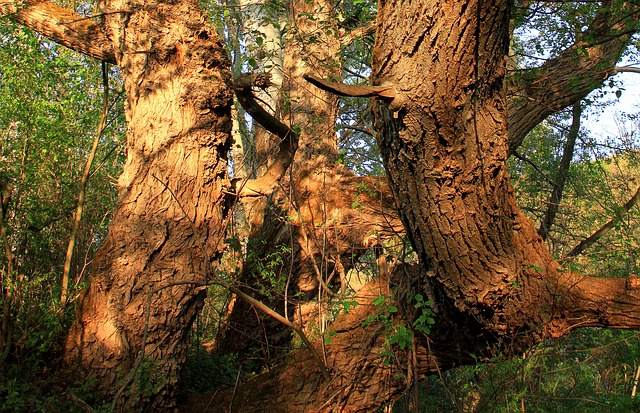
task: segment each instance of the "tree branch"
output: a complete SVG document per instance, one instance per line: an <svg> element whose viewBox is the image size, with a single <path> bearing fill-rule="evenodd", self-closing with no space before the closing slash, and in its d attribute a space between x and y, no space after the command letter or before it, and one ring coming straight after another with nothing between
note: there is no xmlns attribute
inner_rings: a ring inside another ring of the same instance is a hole
<svg viewBox="0 0 640 413"><path fill-rule="evenodd" d="M0 1L0 14L10 16L20 23L60 44L76 51L109 63L116 63L115 54L105 34L100 26L89 19L48 1L34 0L25 0L21 1ZM129 13L124 11L121 13Z"/></svg>
<svg viewBox="0 0 640 413"><path fill-rule="evenodd" d="M321 89L339 96L354 97L378 97L392 99L396 97L396 90L391 86L371 86L349 85L341 83L327 81L313 75L307 74L302 77L315 86Z"/></svg>
<svg viewBox="0 0 640 413"><path fill-rule="evenodd" d="M510 156L521 145L524 138L535 126L550 115L581 100L592 91L600 87L607 78L617 73L616 64L626 47L632 34L638 30L638 22L640 14L640 5L633 2L620 3L619 9L614 9L618 3L607 1L600 9L588 30L582 34L581 39L554 58L549 60L539 67L511 73L508 84L508 92L511 96L509 104L509 135L508 142Z"/></svg>
<svg viewBox="0 0 640 413"><path fill-rule="evenodd" d="M366 25L352 29L351 31L340 38L340 42L342 46L347 46L354 42L358 38L360 38L369 35L374 34L376 29L376 20L374 19L367 23Z"/></svg>
<svg viewBox="0 0 640 413"><path fill-rule="evenodd" d="M616 216L613 218L590 236L582 241L570 252L566 255L565 259L579 255L586 249L595 243L599 239L611 230L622 219L622 215L628 213L637 203L640 199L640 188L639 186L633 197L624 204L619 211L616 211Z"/></svg>
<svg viewBox="0 0 640 413"><path fill-rule="evenodd" d="M636 67L627 66L625 67L616 67L615 69L615 73L640 73L640 68Z"/></svg>
<svg viewBox="0 0 640 413"><path fill-rule="evenodd" d="M259 178L251 180L242 179L233 181L235 194L242 196L256 196L265 195L271 192L277 182L284 174L291 164L298 146L298 134L288 126L270 114L257 103L252 91L253 86L265 89L270 85L268 74L244 74L235 79L234 90L240 104L251 117L267 130L275 135L280 139L279 152L265 174Z"/></svg>
<svg viewBox="0 0 640 413"><path fill-rule="evenodd" d="M551 337L559 337L579 327L602 327L636 329L640 324L640 315L638 311L638 304L640 300L640 290L637 276L631 275L627 278L613 278L585 277L571 272L567 279L558 291L558 299L563 303L552 321L546 328Z"/></svg>

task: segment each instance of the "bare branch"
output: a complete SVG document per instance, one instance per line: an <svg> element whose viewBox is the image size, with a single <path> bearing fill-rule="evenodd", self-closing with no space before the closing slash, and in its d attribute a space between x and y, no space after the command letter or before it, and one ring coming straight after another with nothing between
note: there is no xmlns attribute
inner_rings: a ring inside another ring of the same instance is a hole
<svg viewBox="0 0 640 413"><path fill-rule="evenodd" d="M303 76L308 82L321 89L340 96L355 97L380 97L392 99L396 97L396 90L391 86L369 86L351 85L335 82L326 81L316 76L307 74Z"/></svg>
<svg viewBox="0 0 640 413"><path fill-rule="evenodd" d="M640 73L640 68L636 67L627 66L625 67L616 67L615 69L615 73Z"/></svg>
<svg viewBox="0 0 640 413"><path fill-rule="evenodd" d="M538 233L545 241L555 220L560 203L562 199L569 168L574 155L574 151L580 128L581 123L582 107L580 102L576 102L573 107L573 118L571 126L563 152L560 164L557 171L556 176L552 185L552 192L547 203L547 210L538 230Z"/></svg>
<svg viewBox="0 0 640 413"><path fill-rule="evenodd" d="M620 211L617 211L616 216L613 218L590 236L582 241L570 252L566 255L565 259L579 255L586 249L595 243L599 239L611 230L622 219L622 215L628 213L637 203L640 198L640 188L639 186L634 196L621 207Z"/></svg>

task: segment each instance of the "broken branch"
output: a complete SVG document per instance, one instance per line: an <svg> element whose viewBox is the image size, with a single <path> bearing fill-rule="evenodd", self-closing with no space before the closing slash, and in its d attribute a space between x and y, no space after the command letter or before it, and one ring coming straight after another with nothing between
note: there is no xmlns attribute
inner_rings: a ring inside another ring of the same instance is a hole
<svg viewBox="0 0 640 413"><path fill-rule="evenodd" d="M352 85L348 85L341 83L327 81L313 75L306 74L302 77L315 86L329 92L340 96L357 97L378 97L392 99L396 97L396 90L391 86L372 86Z"/></svg>
<svg viewBox="0 0 640 413"><path fill-rule="evenodd" d="M279 151L272 164L261 178L250 180L238 180L234 182L234 192L239 196L255 196L266 195L272 191L276 183L280 179L291 164L298 146L298 136L296 132L266 111L256 100L252 91L253 86L265 89L270 85L268 74L257 74L241 74L235 81L234 90L239 102L246 112L250 114L254 120L267 130L275 135L280 139L279 146Z"/></svg>

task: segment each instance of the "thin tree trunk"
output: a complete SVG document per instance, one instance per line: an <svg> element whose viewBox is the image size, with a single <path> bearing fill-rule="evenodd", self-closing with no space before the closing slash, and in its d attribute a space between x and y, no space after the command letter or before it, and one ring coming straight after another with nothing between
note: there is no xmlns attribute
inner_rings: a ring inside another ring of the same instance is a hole
<svg viewBox="0 0 640 413"><path fill-rule="evenodd" d="M547 210L538 230L538 233L545 241L554 222L562 197L570 165L573 158L575 145L580 129L580 120L582 112L582 107L580 102L573 104L573 115L572 122L567 139L560 164L557 171L553 184L552 192L549 198Z"/></svg>
<svg viewBox="0 0 640 413"><path fill-rule="evenodd" d="M108 104L109 100L108 89L108 84L107 63L102 62L103 94L103 104L101 117L96 131L96 135L84 169L80 184L76 209L74 216L73 214L72 228L64 263L62 279L60 303L60 312L64 310L68 301L68 290L70 273L72 260L79 227L84 209L86 194L86 187L90 176L91 168L97 149L100 140L105 127L108 114Z"/></svg>

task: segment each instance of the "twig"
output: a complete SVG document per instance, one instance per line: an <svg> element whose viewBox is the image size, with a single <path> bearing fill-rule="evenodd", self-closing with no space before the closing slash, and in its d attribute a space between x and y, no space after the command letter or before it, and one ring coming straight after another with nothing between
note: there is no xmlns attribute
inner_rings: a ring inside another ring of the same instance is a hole
<svg viewBox="0 0 640 413"><path fill-rule="evenodd" d="M60 315L62 315L67 304L68 300L69 276L71 268L71 263L81 221L86 199L86 188L90 177L91 169L97 150L100 140L104 131L108 115L109 101L109 90L107 68L107 63L103 61L102 66L103 94L103 104L101 117L96 131L96 135L90 152L86 162L85 168L81 179L76 210L73 219L71 232L64 263L62 281L60 301Z"/></svg>
<svg viewBox="0 0 640 413"><path fill-rule="evenodd" d="M237 391L241 369L238 369L238 372L232 395L229 405L229 410L230 412L234 411L232 409L233 402Z"/></svg>

